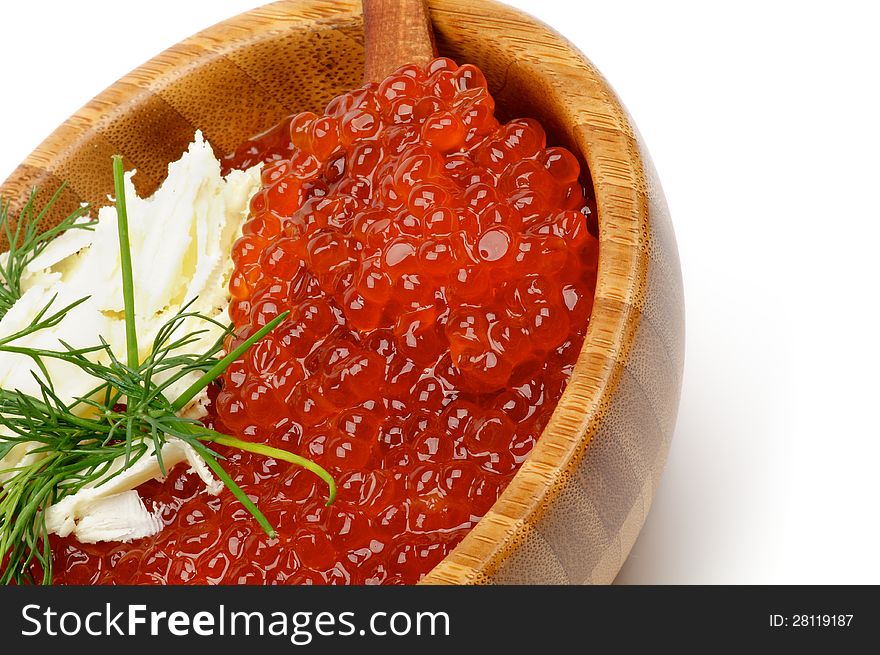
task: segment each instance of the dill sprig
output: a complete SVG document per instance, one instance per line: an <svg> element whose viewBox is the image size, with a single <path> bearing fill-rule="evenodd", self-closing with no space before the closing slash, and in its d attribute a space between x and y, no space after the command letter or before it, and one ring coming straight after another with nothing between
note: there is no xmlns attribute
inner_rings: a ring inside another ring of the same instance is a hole
<svg viewBox="0 0 880 655"><path fill-rule="evenodd" d="M8 252L0 258L0 320L21 296L21 280L27 265L40 255L51 240L60 234L70 229L93 229L94 221L82 222L78 220L88 214L88 207L81 207L66 217L55 226L47 230L40 232L39 226L43 219L59 199L65 187L63 184L39 212L35 212L36 190L32 191L14 224L9 218L10 202L0 199L0 232L5 238L9 248Z"/></svg>
<svg viewBox="0 0 880 655"><path fill-rule="evenodd" d="M212 443L275 458L308 469L328 484L328 506L336 495L336 484L328 472L313 462L290 452L220 434L198 421L178 414L234 361L287 317L288 312L281 314L227 355L222 346L233 329L184 306L159 329L144 360L139 362L134 306L134 292L121 159L114 158L114 178L121 251L130 253L121 257L127 354L123 362L100 335L93 346L75 348L60 340L58 349L20 346L16 343L30 335L56 326L87 297L55 310L55 297L35 315L26 328L0 339L0 351L28 356L43 376L33 375L40 392L36 397L17 390L0 389L0 459L18 447L29 453L16 467L0 470L0 583L52 583L53 573L52 554L44 509L81 489L107 483L144 457L156 457L161 474L168 474L162 459L162 447L174 438L188 444L203 458L209 468L254 517L269 537L275 537L275 530L255 504L224 469ZM33 194L14 231L9 226L7 212L0 214L0 230L6 230L11 248L0 274L0 318L21 295L21 275L52 237L71 227L91 227L92 223L77 223L83 212L76 212L49 231L40 234L35 227L47 210L33 214ZM96 386L81 397L65 402L56 394L45 361L60 360L76 366L95 378ZM221 337L198 352L190 352L211 325L221 328ZM175 399L168 398L167 392L178 380L195 373L199 378ZM192 318L204 322L207 328L181 334L184 323ZM33 574L35 568L43 573L39 581Z"/></svg>

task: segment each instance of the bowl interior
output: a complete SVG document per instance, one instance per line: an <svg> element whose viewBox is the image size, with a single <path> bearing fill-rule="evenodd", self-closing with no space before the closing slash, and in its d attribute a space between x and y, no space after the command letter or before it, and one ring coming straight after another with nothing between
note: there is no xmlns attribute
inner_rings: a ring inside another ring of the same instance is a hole
<svg viewBox="0 0 880 655"><path fill-rule="evenodd" d="M236 30L221 24L161 54L96 97L47 139L0 188L15 210L33 187L38 191L38 207L64 183L66 187L48 221L56 220L84 201L96 206L105 205L113 184L109 157L122 153L127 169L137 169L134 181L140 195L150 195L166 177L168 162L178 159L193 138L194 129L201 129L219 156L231 151L246 139L274 125L287 116L302 111L322 112L331 98L363 84L364 36L359 3L346 0L339 2L275 2L271 20L258 10L234 19ZM512 53L494 48L491 39L472 38L457 25L436 20L438 54L478 65L486 75L500 118L529 117L539 120L547 131L549 143L566 146L582 159L585 186L592 187L586 164L561 104L535 78L537 72L515 67ZM277 14L290 8L288 20L279 20ZM309 8L307 18L295 10Z"/></svg>

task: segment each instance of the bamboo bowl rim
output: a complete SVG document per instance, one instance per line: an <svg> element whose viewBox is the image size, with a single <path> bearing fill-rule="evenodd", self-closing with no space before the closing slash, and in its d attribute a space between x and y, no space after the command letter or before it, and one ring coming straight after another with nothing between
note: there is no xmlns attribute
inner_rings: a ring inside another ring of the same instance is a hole
<svg viewBox="0 0 880 655"><path fill-rule="evenodd" d="M492 35L491 49L509 59L506 84L516 76L527 76L555 117L560 117L562 136L587 165L595 192L600 232L599 263L593 309L585 340L570 380L534 448L498 500L449 555L424 577L422 584L469 584L489 582L507 556L517 548L561 492L598 430L616 388L635 337L645 299L650 233L646 178L635 131L624 108L597 69L565 38L529 15L491 0L428 0L441 52L463 31ZM31 183L33 170L50 171L53 159L63 157L81 144L96 120L110 120L138 100L138 91L181 73L193 64L193 54L211 57L256 40L276 38L293 28L332 29L335 24L361 22L360 0L282 0L230 18L184 40L146 62L105 90L61 125L31 153L0 189L6 197L19 198Z"/></svg>

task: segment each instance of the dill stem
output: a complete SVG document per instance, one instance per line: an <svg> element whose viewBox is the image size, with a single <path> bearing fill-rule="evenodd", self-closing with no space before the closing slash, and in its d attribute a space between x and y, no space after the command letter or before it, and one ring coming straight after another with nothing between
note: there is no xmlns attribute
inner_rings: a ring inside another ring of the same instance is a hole
<svg viewBox="0 0 880 655"><path fill-rule="evenodd" d="M280 460L305 468L319 477L328 485L329 493L327 506L331 505L335 499L337 490L335 480L324 468L312 461L290 452L262 444L249 442L206 429L204 435L200 430L198 436L206 440L222 445Z"/></svg>
<svg viewBox="0 0 880 655"><path fill-rule="evenodd" d="M290 314L289 309L279 315L216 363L178 397L172 404L174 411L179 412L203 389L215 379L255 343L264 337Z"/></svg>
<svg viewBox="0 0 880 655"><path fill-rule="evenodd" d="M234 496L254 518L270 539L276 538L277 534L275 530L268 520L258 507L217 461L213 453L202 443L198 439L202 431L187 427L181 431L193 437L186 442L201 456L207 465Z"/></svg>
<svg viewBox="0 0 880 655"><path fill-rule="evenodd" d="M113 155L113 173L116 204L122 280L122 286L124 305L127 354L127 364L132 370L139 366L139 356L135 318L134 289L133 275L126 203L124 188L124 173L122 155Z"/></svg>

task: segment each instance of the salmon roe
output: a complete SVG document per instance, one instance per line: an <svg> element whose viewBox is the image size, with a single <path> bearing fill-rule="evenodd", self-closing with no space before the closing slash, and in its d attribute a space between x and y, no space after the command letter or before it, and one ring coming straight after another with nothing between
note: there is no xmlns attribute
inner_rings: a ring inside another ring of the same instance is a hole
<svg viewBox="0 0 880 655"><path fill-rule="evenodd" d="M311 473L275 460L220 448L226 468L279 530L271 541L230 492L208 497L197 477L179 466L164 483L151 482L139 488L149 507L159 508L166 527L159 535L130 544L84 545L70 539L56 541L56 583L224 583L413 584L444 558L495 502L534 445L568 381L591 314L598 245L577 159L566 149L547 146L543 128L531 118L499 123L481 70L440 57L424 68L404 66L379 84L371 84L333 99L322 116L302 112L247 143L223 161L228 170L263 161L262 187L251 201L249 218L234 248L230 314L238 334L231 348L286 309L291 316L229 368L213 392L212 419L215 429L300 454L324 466L339 483L338 501L326 508L326 486Z"/></svg>

